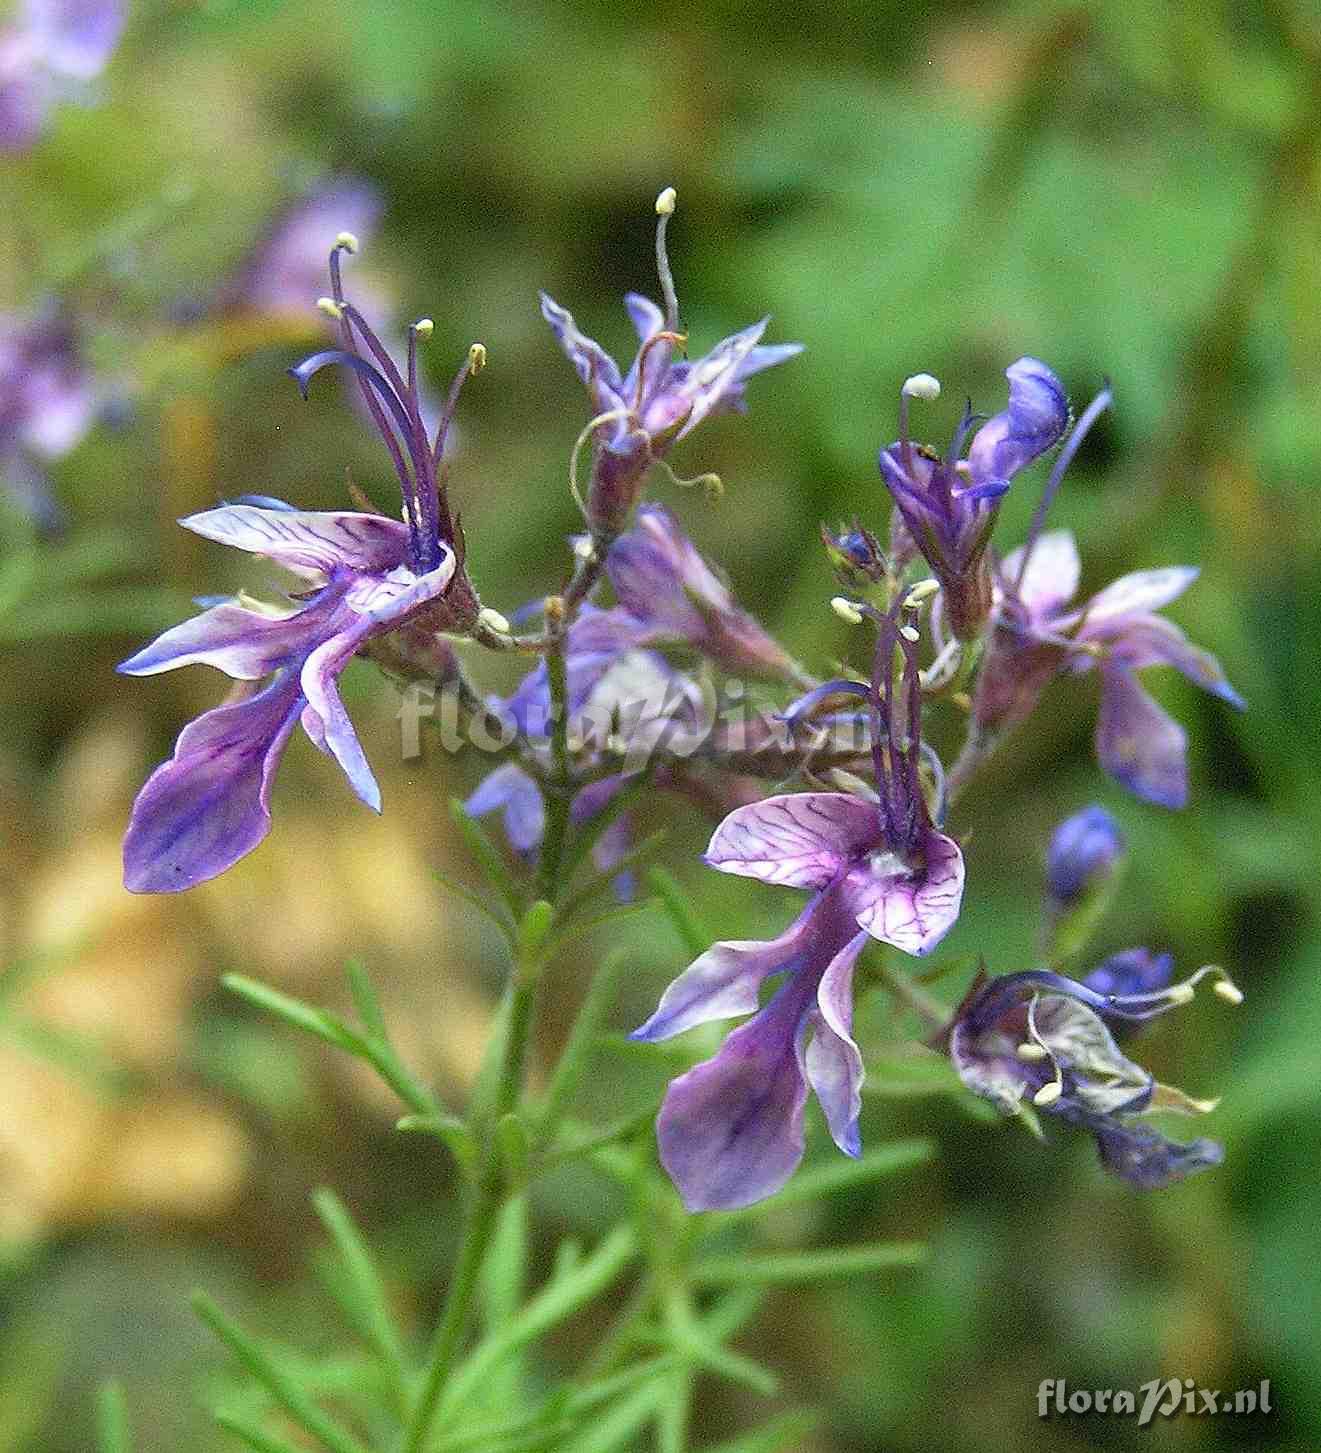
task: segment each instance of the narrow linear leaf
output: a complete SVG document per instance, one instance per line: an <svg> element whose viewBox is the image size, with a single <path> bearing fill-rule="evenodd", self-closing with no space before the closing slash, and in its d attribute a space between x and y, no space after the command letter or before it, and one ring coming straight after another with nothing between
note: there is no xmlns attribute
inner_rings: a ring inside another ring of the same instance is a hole
<svg viewBox="0 0 1321 1453"><path fill-rule="evenodd" d="M626 1446L642 1426L653 1416L661 1394L661 1385L658 1380L647 1384L599 1416L589 1432L562 1445L556 1453L611 1453Z"/></svg>
<svg viewBox="0 0 1321 1453"><path fill-rule="evenodd" d="M402 1117L396 1123L396 1130L406 1133L421 1133L434 1135L448 1147L463 1170L470 1172L474 1169L477 1159L477 1147L475 1139L464 1122L457 1117L445 1114L415 1114Z"/></svg>
<svg viewBox="0 0 1321 1453"><path fill-rule="evenodd" d="M661 902L688 954L694 959L705 951L715 940L695 913L678 881L665 868L654 866L647 870L646 880Z"/></svg>
<svg viewBox="0 0 1321 1453"><path fill-rule="evenodd" d="M500 852L482 825L467 813L460 799L454 798L450 800L451 817L460 831L469 849L491 885L501 896L515 923L522 919L522 895Z"/></svg>
<svg viewBox="0 0 1321 1453"><path fill-rule="evenodd" d="M612 886L619 874L627 872L656 852L666 839L666 832L662 829L655 832L620 857L609 869L593 875L579 890L570 896L561 909L561 919L568 923L599 894Z"/></svg>
<svg viewBox="0 0 1321 1453"><path fill-rule="evenodd" d="M213 1415L218 1425L243 1442L257 1453L306 1453L305 1449L265 1431L237 1415L226 1412L217 1412Z"/></svg>
<svg viewBox="0 0 1321 1453"><path fill-rule="evenodd" d="M433 870L434 875L443 886L486 917L512 946L513 940L514 922L503 899L499 899L498 910L475 890L439 870Z"/></svg>
<svg viewBox="0 0 1321 1453"><path fill-rule="evenodd" d="M346 976L354 1003L363 1024L367 1030L383 1039L388 1037L378 997L362 962L355 959L346 963Z"/></svg>
<svg viewBox="0 0 1321 1453"><path fill-rule="evenodd" d="M293 1420L331 1453L366 1453L364 1447L349 1433L334 1422L306 1396L301 1387L285 1372L204 1293L199 1291L191 1298L194 1311L252 1377L262 1385Z"/></svg>
<svg viewBox="0 0 1321 1453"><path fill-rule="evenodd" d="M543 1140L553 1136L579 1087L602 1025L617 995L620 977L629 958L623 952L614 952L607 955L591 982L550 1082L541 1111L540 1130Z"/></svg>
<svg viewBox="0 0 1321 1453"><path fill-rule="evenodd" d="M222 977L223 986L261 1009L273 1014L294 1026L352 1054L363 1057L365 1050L362 1040L336 1016L243 975L230 973Z"/></svg>
<svg viewBox="0 0 1321 1453"><path fill-rule="evenodd" d="M730 1285L742 1282L758 1284L796 1284L829 1277L849 1276L898 1267L909 1267L921 1264L928 1257L929 1249L921 1243L887 1243L875 1245L772 1255L723 1256L706 1258L698 1262L692 1273L694 1283L705 1285Z"/></svg>
<svg viewBox="0 0 1321 1453"><path fill-rule="evenodd" d="M345 1306L354 1320L355 1329L379 1359L388 1379L397 1410L403 1413L407 1407L410 1388L406 1357L390 1310L386 1291L366 1245L343 1202L327 1187L314 1192L312 1199L315 1210L333 1240L346 1280Z"/></svg>
<svg viewBox="0 0 1321 1453"><path fill-rule="evenodd" d="M99 1453L131 1453L132 1445L126 1397L123 1385L119 1380L115 1379L103 1383L98 1390L96 1400L96 1433Z"/></svg>

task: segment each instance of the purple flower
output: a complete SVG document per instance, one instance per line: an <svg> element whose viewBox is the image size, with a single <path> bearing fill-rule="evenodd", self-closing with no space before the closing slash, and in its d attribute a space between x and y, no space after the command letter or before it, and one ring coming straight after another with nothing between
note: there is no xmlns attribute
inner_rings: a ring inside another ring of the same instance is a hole
<svg viewBox="0 0 1321 1453"><path fill-rule="evenodd" d="M808 906L785 934L771 942L716 943L669 986L653 1016L633 1034L638 1040L662 1040L700 1023L749 1013L753 1016L728 1036L718 1054L676 1079L669 1087L656 1125L661 1159L689 1210L737 1207L771 1196L789 1178L803 1154L803 1112L809 1084L816 1093L835 1143L847 1154L857 1155L863 1063L851 1035L853 965L869 936L918 956L938 945L958 917L964 882L963 859L957 844L931 825L918 775L916 652L904 640L905 676L911 714L901 728L894 714L873 740L880 801L874 803L845 793L815 792L777 796L737 809L716 829L704 861L722 871L814 892ZM884 621L877 650L878 675L890 672L899 638L892 619ZM784 979L766 1007L758 1009L760 987L774 974ZM875 715L881 717L882 682L873 682ZM891 706L892 682L884 675L884 702Z"/></svg>
<svg viewBox="0 0 1321 1453"><path fill-rule="evenodd" d="M945 459L912 444L908 432L908 399L937 397L940 385L927 374L908 379L900 393L900 440L879 452L879 467L907 535L924 556L942 587L945 606L955 636L970 641L979 636L991 609L993 584L986 553L1000 503L1014 476L1060 440L1068 423L1068 402L1059 379L1042 362L1025 356L1005 370L1010 383L1008 408L985 422L973 438L965 461L962 447L976 420L969 407L961 419Z"/></svg>
<svg viewBox="0 0 1321 1453"><path fill-rule="evenodd" d="M638 512L633 526L612 544L605 566L621 606L642 625L638 640L684 640L728 670L784 679L795 676L796 668L785 652L747 612L743 611L667 510L658 505L644 505Z"/></svg>
<svg viewBox="0 0 1321 1453"><path fill-rule="evenodd" d="M1111 876L1123 858L1126 846L1124 836L1113 816L1101 806L1093 804L1063 821L1053 834L1047 856L1047 891L1052 903L1059 908L1066 909L1078 904L1090 891Z"/></svg>
<svg viewBox="0 0 1321 1453"><path fill-rule="evenodd" d="M964 1084L1005 1113L1024 1116L1035 1124L1034 1106L1093 1133L1105 1168L1143 1189L1158 1189L1221 1161L1222 1147L1204 1138L1188 1143L1173 1142L1140 1122L1145 1115L1157 1113L1201 1114L1213 1109L1215 1102L1196 1100L1181 1091L1159 1083L1119 1050L1105 1020L1140 1023L1192 999L1194 986L1204 975L1220 973L1207 968L1181 984L1130 994L1111 994L1046 971L1031 971L978 981L954 1016L948 1035L949 1053ZM1237 1000L1239 992L1220 974L1225 997Z"/></svg>
<svg viewBox="0 0 1321 1453"><path fill-rule="evenodd" d="M211 665L244 684L227 701L184 728L171 759L156 769L136 798L124 844L125 885L134 892L174 892L214 877L256 847L270 828L270 782L296 723L318 748L337 759L359 799L379 812L380 792L338 693L337 679L351 658L372 640L418 617L443 595L455 572L454 552L446 547L434 568L419 573L410 561L408 530L401 522L353 512L313 512L231 505L183 519L180 524L210 539L261 555L314 580L314 588L290 614L274 615L235 604L220 604L168 631L118 668L127 675L148 675L193 663Z"/></svg>
<svg viewBox="0 0 1321 1453"><path fill-rule="evenodd" d="M479 364L475 352L456 380L434 442L422 418L416 378L417 328L410 330L407 381L358 311L342 294L339 253L351 247L341 238L330 253L333 302L345 347L319 353L290 371L304 394L311 376L330 363L351 367L397 471L403 497L403 521L357 512L302 512L272 500L233 504L184 519L182 525L212 539L265 557L312 580L291 611L273 614L226 602L171 630L119 667L128 674L145 675L195 662L211 664L242 683L230 700L191 723L180 735L172 758L153 773L135 802L124 845L126 886L135 891L178 891L215 876L254 848L268 832L270 781L292 730L299 721L314 744L339 762L360 800L379 811L380 791L337 691L338 677L353 656L384 636L400 635L404 653L416 657L422 641L440 630L469 630L478 613L476 598L462 569L439 466L446 426L464 377ZM373 362L357 350L363 342Z"/></svg>
<svg viewBox="0 0 1321 1453"><path fill-rule="evenodd" d="M1168 987L1173 977L1174 958L1168 953L1156 954L1144 947L1137 947L1112 954L1081 980L1085 987L1102 996L1124 998L1155 993ZM1108 1011L1102 1008L1101 1012L1104 1018Z"/></svg>
<svg viewBox="0 0 1321 1453"><path fill-rule="evenodd" d="M973 709L978 727L987 734L1002 731L1028 716L1048 681L1064 670L1079 674L1097 668L1102 686L1096 737L1097 756L1104 770L1140 798L1170 808L1182 807L1187 797L1186 733L1141 687L1136 673L1150 665L1171 665L1196 684L1237 708L1244 707L1214 657L1192 645L1175 625L1154 613L1181 595L1198 575L1194 568L1177 567L1140 571L1120 578L1080 608L1071 605L1081 574L1074 538L1066 530L1040 534L1030 545L1012 553L1002 565L1003 587Z"/></svg>
<svg viewBox="0 0 1321 1453"><path fill-rule="evenodd" d="M759 346L768 318L725 339L703 357L692 362L674 357L686 340L679 327L677 302L665 247L665 229L674 203L670 189L658 199L657 257L665 309L638 294L627 294L625 304L641 344L626 375L602 347L579 330L571 314L544 293L540 296L542 312L590 395L594 418L585 432L594 441L594 463L585 510L594 535L607 540L622 531L641 494L649 468L709 415L745 409L743 386L749 377L802 351L799 344Z"/></svg>
<svg viewBox="0 0 1321 1453"><path fill-rule="evenodd" d="M40 525L54 526L60 515L46 485L44 465L63 456L78 444L92 423L96 402L90 374L80 357L72 324L61 314L49 312L32 317L0 316L0 475L9 494L24 512Z"/></svg>
<svg viewBox="0 0 1321 1453"><path fill-rule="evenodd" d="M26 0L18 21L0 33L0 150L16 152L28 149L39 139L52 105L66 93L96 77L104 69L118 43L126 15L122 0Z"/></svg>

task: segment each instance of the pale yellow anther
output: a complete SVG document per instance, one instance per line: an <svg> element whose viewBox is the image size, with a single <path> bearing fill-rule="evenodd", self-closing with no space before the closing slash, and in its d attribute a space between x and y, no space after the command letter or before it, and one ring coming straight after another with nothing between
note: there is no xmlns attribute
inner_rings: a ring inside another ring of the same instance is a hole
<svg viewBox="0 0 1321 1453"><path fill-rule="evenodd" d="M856 625L861 624L863 617L855 604L843 596L835 596L830 603L830 607L835 614L850 625Z"/></svg>
<svg viewBox="0 0 1321 1453"><path fill-rule="evenodd" d="M487 365L487 351L484 344L475 341L470 347L468 353L468 366L470 374L475 374L479 372Z"/></svg>
<svg viewBox="0 0 1321 1453"><path fill-rule="evenodd" d="M911 644L917 644L921 639L919 631L914 627L910 625L904 625L899 627L899 633L903 638Z"/></svg>
<svg viewBox="0 0 1321 1453"><path fill-rule="evenodd" d="M1017 1046L1016 1054L1020 1060L1031 1063L1042 1061L1048 1057L1048 1052L1043 1045L1029 1041L1021 1043Z"/></svg>
<svg viewBox="0 0 1321 1453"><path fill-rule="evenodd" d="M317 299L316 306L318 310L326 316L337 321L342 319L343 315L342 308L333 298L324 296Z"/></svg>
<svg viewBox="0 0 1321 1453"><path fill-rule="evenodd" d="M434 321L429 317L425 317L416 321L412 326L412 331L418 339L425 340L431 337L434 331Z"/></svg>
<svg viewBox="0 0 1321 1453"><path fill-rule="evenodd" d="M1187 1004L1195 998L1195 990L1191 984L1185 982L1172 985L1167 991L1167 996L1172 1006Z"/></svg>
<svg viewBox="0 0 1321 1453"><path fill-rule="evenodd" d="M1040 1107L1047 1107L1059 1100L1063 1092L1063 1087L1061 1081L1053 1080L1041 1087L1032 1097L1034 1104Z"/></svg>
<svg viewBox="0 0 1321 1453"><path fill-rule="evenodd" d="M507 635L511 633L511 624L501 613L490 607L482 607L478 614L478 624L500 635Z"/></svg>
<svg viewBox="0 0 1321 1453"><path fill-rule="evenodd" d="M925 401L933 401L940 396L941 390L939 380L929 373L921 373L908 377L902 388L902 392L909 397Z"/></svg>
<svg viewBox="0 0 1321 1453"><path fill-rule="evenodd" d="M1231 981L1227 979L1219 979L1214 986L1214 992L1220 997L1232 1005L1238 1006L1243 1002L1244 996L1241 990Z"/></svg>
<svg viewBox="0 0 1321 1453"><path fill-rule="evenodd" d="M655 209L658 216L669 216L674 212L677 204L677 193L673 185L663 189L656 198Z"/></svg>
<svg viewBox="0 0 1321 1453"><path fill-rule="evenodd" d="M940 582L934 578L929 578L915 584L904 599L904 607L911 609L916 609L927 600L940 591Z"/></svg>
<svg viewBox="0 0 1321 1453"><path fill-rule="evenodd" d="M335 240L335 247L351 254L356 254L359 250L359 241L355 233L345 230L338 233Z"/></svg>
<svg viewBox="0 0 1321 1453"><path fill-rule="evenodd" d="M575 556L586 563L592 561L595 556L595 547L590 537L585 535L574 538L572 549Z"/></svg>

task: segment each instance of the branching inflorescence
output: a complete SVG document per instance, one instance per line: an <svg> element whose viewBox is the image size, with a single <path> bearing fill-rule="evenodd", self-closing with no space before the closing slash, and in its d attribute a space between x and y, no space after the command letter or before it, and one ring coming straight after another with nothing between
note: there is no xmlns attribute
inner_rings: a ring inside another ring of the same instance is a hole
<svg viewBox="0 0 1321 1453"><path fill-rule="evenodd" d="M1195 579L1187 567L1138 571L1074 605L1082 568L1071 535L1043 529L1047 508L1084 436L1111 399L1103 389L1072 427L1064 385L1042 361L1024 357L1009 365L1007 406L981 423L968 405L943 456L911 437L910 405L938 400L939 382L917 373L901 387L897 440L879 451L880 473L894 505L885 543L863 522L824 539L842 590L833 609L868 635L869 671L818 678L797 662L735 598L665 507L644 500L650 478L706 417L743 408L747 380L800 351L797 344L762 345L765 318L690 361L664 235L675 197L668 188L657 201L661 306L633 293L625 301L640 342L626 373L545 294L541 311L588 392L591 413L572 447L570 482L584 518L560 592L502 613L483 606L465 568L466 543L449 496L447 437L463 384L486 360L474 343L439 410L424 406L417 352L433 330L426 318L410 326L401 366L345 292L340 265L357 240L341 233L330 253L331 292L318 305L338 331L336 343L290 370L302 393L322 367L345 367L385 447L402 493L398 519L371 510L305 511L263 496L240 499L183 519L185 528L268 559L300 578L278 606L228 599L167 632L120 667L141 676L200 661L237 682L228 700L191 723L137 797L125 843L125 881L133 891L176 892L225 871L265 837L274 770L296 725L340 765L357 797L379 811L381 793L338 693L338 678L355 654L372 657L395 676L443 685L469 721L497 721L499 758L468 800L468 819L498 810L528 888L511 888L569 918L604 884L625 895L636 888L632 809L642 789L697 806L717 820L704 861L717 870L809 892L807 906L778 938L715 942L675 979L634 1039L657 1042L707 1022L747 1015L714 1055L672 1081L656 1122L661 1160L689 1210L741 1208L779 1191L801 1160L809 1089L838 1148L857 1157L865 1054L854 1033L855 974L870 943L889 946L880 980L929 1016L929 1037L972 1091L1035 1125L1039 1110L1093 1133L1105 1167L1138 1186L1161 1186L1220 1159L1213 1142L1172 1143L1145 1123L1151 1111L1203 1112L1211 1105L1157 1083L1118 1048L1117 1035L1189 999L1202 978L1232 1001L1239 993L1218 969L1172 983L1170 958L1134 948L1075 980L1066 973L1113 886L1124 849L1117 823L1098 807L1063 825L1051 848L1041 966L978 980L950 1014L903 976L901 958L928 956L957 923L964 891L964 853L946 814L1004 735L1029 717L1053 678L1100 677L1097 755L1106 773L1145 801L1176 808L1187 799L1186 737L1138 683L1143 668L1166 663L1228 703L1241 705L1216 662L1158 613ZM1058 447L1026 542L1002 558L992 540L999 504L1021 474ZM505 698L485 694L468 675L482 649L525 654L532 669ZM952 721L965 723L965 744L948 768L935 748ZM594 855L598 878L578 886L573 875Z"/></svg>

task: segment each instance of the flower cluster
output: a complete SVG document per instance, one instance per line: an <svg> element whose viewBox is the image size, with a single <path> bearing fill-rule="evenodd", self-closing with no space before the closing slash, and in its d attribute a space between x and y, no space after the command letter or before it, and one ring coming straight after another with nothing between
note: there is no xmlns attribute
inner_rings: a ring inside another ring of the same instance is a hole
<svg viewBox="0 0 1321 1453"><path fill-rule="evenodd" d="M1071 429L1066 389L1047 365L1027 356L1009 365L1007 406L981 423L968 405L944 455L911 438L909 404L940 397L936 379L916 373L900 389L898 440L879 451L879 469L893 506L887 535L861 522L822 537L844 594L830 602L837 615L867 632L869 669L814 676L746 609L665 507L643 500L650 474L708 416L743 407L747 379L799 351L797 344L762 345L766 319L688 361L665 238L675 196L668 188L656 202L661 306L633 294L625 302L641 341L626 373L544 293L541 311L588 392L591 413L571 453L570 479L585 519L562 590L504 616L482 605L466 570L467 543L450 507L445 446L462 384L486 357L475 344L438 412L424 408L416 353L432 324L413 323L402 367L343 290L340 261L358 242L342 232L330 253L331 293L317 304L336 331L335 344L290 370L302 390L323 366L344 366L386 448L402 489L399 520L359 510L310 512L251 496L186 518L185 528L273 561L299 578L276 606L226 599L163 635L120 667L140 676L199 661L237 682L230 699L190 724L137 798L125 843L125 882L136 891L177 891L216 875L255 847L269 829L272 775L295 725L340 765L359 799L379 810L380 790L338 693L338 678L354 655L368 655L394 674L449 682L472 720L493 712L509 725L499 760L466 799L470 816L500 813L513 857L536 871L541 896L575 901L605 882L632 892L632 808L644 786L697 805L716 821L704 862L714 869L811 895L788 929L766 941L719 940L682 971L632 1038L650 1044L711 1022L747 1015L715 1052L670 1083L656 1123L660 1158L690 1210L742 1207L776 1192L803 1158L809 1091L842 1152L859 1155L865 1052L855 1031L854 995L871 944L890 951L880 979L930 1018L928 1047L946 1052L969 1090L1035 1125L1039 1110L1094 1134L1106 1168L1139 1187L1159 1187L1219 1160L1218 1145L1170 1142L1145 1122L1155 1112L1203 1113L1212 1106L1158 1083L1117 1047L1126 1030L1192 998L1194 984L1213 975L1223 999L1241 997L1219 969L1171 984L1172 958L1139 947L1109 956L1081 980L1062 971L1083 949L1118 880L1126 845L1116 819L1096 805L1062 823L1047 853L1044 966L976 980L955 1010L942 1011L903 974L902 959L927 957L957 924L966 884L963 848L947 821L961 790L1008 730L1028 719L1051 680L1097 673L1102 691L1096 750L1103 769L1142 800L1177 808L1188 796L1185 734L1141 687L1138 672L1165 663L1229 704L1241 705L1217 663L1160 614L1196 577L1181 566L1131 573L1075 606L1082 569L1071 535L1043 529L1048 507L1086 433L1111 400L1102 390ZM1059 445L1025 544L1001 558L992 538L1000 503L1019 476ZM742 695L750 679L775 706L758 742L709 730L709 704ZM480 689L468 675L481 650L523 656L528 668L506 696ZM936 746L962 721L966 742L949 770ZM600 879L570 892L566 879L591 851ZM816 729L829 722L855 731L832 756ZM578 488L577 456L591 446L586 492Z"/></svg>

